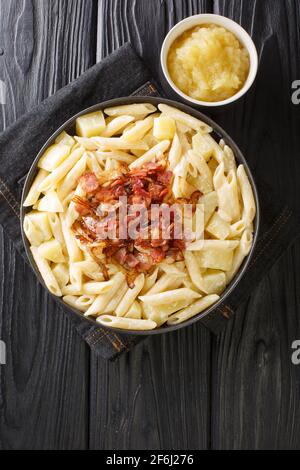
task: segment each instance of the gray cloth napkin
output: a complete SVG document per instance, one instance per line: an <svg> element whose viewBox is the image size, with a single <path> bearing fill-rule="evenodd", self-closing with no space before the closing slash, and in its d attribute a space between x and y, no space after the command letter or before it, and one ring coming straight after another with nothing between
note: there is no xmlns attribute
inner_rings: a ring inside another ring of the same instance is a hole
<svg viewBox="0 0 300 470"><path fill-rule="evenodd" d="M27 262L21 236L19 211L22 188L29 169L35 157L46 141L58 127L71 117L83 109L93 105L113 98L131 95L141 96L158 95L158 90L146 67L133 50L130 44L126 44L101 62L90 69L76 80L39 105L0 135L0 223L13 241L17 249ZM261 279L299 233L299 224L288 207L281 203L266 186L258 181L258 188L260 196L262 219L261 233L251 265L238 287L224 304L199 321L214 333L218 333L225 325L240 303L247 299ZM60 310L69 317L83 338L96 353L107 359L114 359L122 353L130 350L146 336L121 335L110 330L95 326L86 319L78 317L66 306Z"/></svg>

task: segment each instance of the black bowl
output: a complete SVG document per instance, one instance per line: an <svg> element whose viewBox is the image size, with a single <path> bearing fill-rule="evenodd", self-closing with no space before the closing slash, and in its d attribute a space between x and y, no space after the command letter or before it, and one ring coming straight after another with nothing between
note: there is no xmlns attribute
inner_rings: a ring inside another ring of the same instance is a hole
<svg viewBox="0 0 300 470"><path fill-rule="evenodd" d="M78 117L85 114L110 107L127 104L147 102L157 106L160 102L177 108L203 121L213 128L214 132L214 136L224 140L227 145L231 147L234 152L237 162L244 165L251 183L255 199L257 210L256 217L254 223L254 238L251 250L237 274L221 295L219 300L209 308L190 319L178 325L168 326L163 326L157 329L148 331L123 330L114 328L113 331L125 334L144 335L154 335L174 331L185 327L191 325L206 316L222 304L231 293L238 285L245 273L253 255L258 236L260 217L260 212L258 195L256 186L253 177L245 159L241 151L230 137L222 128L209 118L200 112L184 104L162 98L152 97L126 97L110 100L93 106L82 111L70 119L63 125L50 137L36 157L27 176L23 190L21 205L21 228L23 241L28 258L31 265L41 284L48 290L37 268L30 250L30 246L23 229L24 216L31 208L24 208L23 205L30 188L37 173L37 164L43 154L48 147L52 145L61 132L65 131L71 134L75 134L75 122ZM100 326L94 319L84 317L82 313L66 304L62 299L51 294L64 308L68 308L84 322ZM109 327L102 327L109 329Z"/></svg>

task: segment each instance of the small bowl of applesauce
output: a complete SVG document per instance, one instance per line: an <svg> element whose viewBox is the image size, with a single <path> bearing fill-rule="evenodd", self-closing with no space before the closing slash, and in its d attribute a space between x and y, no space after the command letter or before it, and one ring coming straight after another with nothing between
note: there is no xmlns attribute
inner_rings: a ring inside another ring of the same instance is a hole
<svg viewBox="0 0 300 470"><path fill-rule="evenodd" d="M169 85L181 98L190 103L198 106L213 107L228 105L242 97L251 87L256 77L258 68L258 54L252 38L239 24L223 16L212 14L199 14L187 18L175 25L169 32L164 41L161 52L161 65L163 73Z"/></svg>

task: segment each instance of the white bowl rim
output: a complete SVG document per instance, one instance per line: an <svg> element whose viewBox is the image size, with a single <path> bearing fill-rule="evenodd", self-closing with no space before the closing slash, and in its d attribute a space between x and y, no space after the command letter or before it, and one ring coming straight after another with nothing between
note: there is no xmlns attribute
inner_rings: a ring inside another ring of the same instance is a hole
<svg viewBox="0 0 300 470"><path fill-rule="evenodd" d="M233 20L224 16L216 14L205 13L190 16L180 21L169 31L164 40L161 50L160 60L163 73L170 87L180 96L187 101L194 104L209 107L225 106L236 101L248 92L255 80L258 69L258 55L256 47L253 40L247 31L239 24ZM200 25L208 22L222 26L230 31L236 36L238 31L238 38L240 41L248 51L250 59L250 67L247 79L243 87L235 94L231 97L221 101L211 102L197 100L187 95L178 88L172 80L169 73L167 65L167 56L171 45L175 39L181 35L185 31L196 26L199 20L201 20ZM177 36L174 34L177 30L181 29L185 24L187 27L179 32Z"/></svg>

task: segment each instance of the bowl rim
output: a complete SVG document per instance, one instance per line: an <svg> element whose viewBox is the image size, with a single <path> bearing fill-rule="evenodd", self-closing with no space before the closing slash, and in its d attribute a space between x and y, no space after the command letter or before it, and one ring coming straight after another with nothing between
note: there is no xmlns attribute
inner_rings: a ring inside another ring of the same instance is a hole
<svg viewBox="0 0 300 470"><path fill-rule="evenodd" d="M246 94L252 86L256 78L258 70L258 52L253 40L249 33L238 23L231 19L221 15L208 13L206 14L200 14L192 15L182 20L173 26L166 36L163 42L160 55L160 63L164 77L167 81L169 86L183 99L194 105L201 106L209 108L220 107L233 103L238 100ZM167 64L167 58L170 47L174 40L186 31L196 26L199 19L201 24L208 22L218 25L223 26L236 36L237 36L235 29L239 30L239 35L238 39L242 42L244 46L248 51L250 59L250 66L247 78L242 88L232 96L225 100L213 102L198 100L189 96L179 89L173 81L170 75ZM186 28L176 35L174 34L185 24ZM171 41L172 35L174 37ZM196 24L190 24L195 22Z"/></svg>
<svg viewBox="0 0 300 470"><path fill-rule="evenodd" d="M260 222L260 206L257 188L252 173L242 152L233 140L222 127L198 110L196 110L185 104L164 98L159 97L139 96L141 97L131 96L116 98L95 104L79 112L64 123L49 137L35 158L26 177L22 193L20 212L20 219L22 239L29 262L39 281L46 290L60 305L76 314L77 317L91 326L95 326L120 334L145 336L161 334L175 331L193 324L206 317L215 310L220 307L237 286L244 275L252 258L258 237ZM56 138L64 131L68 132L73 128L77 118L83 115L110 107L124 105L134 103L149 103L155 106L161 103L175 107L203 121L213 128L213 133L220 138L224 139L225 143L231 147L235 155L237 162L244 165L251 184L256 204L256 215L254 223L254 230L253 243L249 255L245 259L240 269L231 282L222 293L219 300L214 304L204 311L184 322L177 325L159 327L153 330L142 331L136 330L127 330L105 326L99 323L95 319L85 317L80 311L68 305L60 298L51 293L46 286L42 277L36 265L30 250L30 244L26 237L23 226L24 218L27 212L31 212L32 208L25 208L23 204L37 172L37 164L43 154L48 147L53 144Z"/></svg>

